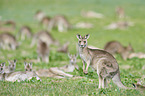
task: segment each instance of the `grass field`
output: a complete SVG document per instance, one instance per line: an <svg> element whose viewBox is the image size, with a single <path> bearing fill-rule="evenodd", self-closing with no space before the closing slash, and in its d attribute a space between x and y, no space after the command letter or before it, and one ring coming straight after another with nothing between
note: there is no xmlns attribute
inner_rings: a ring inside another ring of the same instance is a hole
<svg viewBox="0 0 145 96"><path fill-rule="evenodd" d="M67 31L69 32L61 33L54 29L51 33L55 39L59 40L61 44L65 43L66 41L70 42L69 48L69 52L73 54L77 53L76 48L77 39L76 36L77 33L84 35L88 33L90 34L90 38L88 40L88 44L101 48L103 48L106 42L113 40L120 41L126 47L130 42L136 52L145 52L144 42L145 40L144 35L145 37L145 0L0 0L0 16L2 16L2 20L14 20L17 24L17 28L15 32L11 33L15 35L15 37L21 26L26 25L31 26L33 33L35 33L42 30L42 26L39 25L37 21L33 18L36 11L40 9L40 10L44 11L47 15L52 17L58 14L63 14L67 17L71 24L75 25L77 23L82 21L89 22L94 24L94 28L90 29L74 29ZM22 82L18 83L18 82L13 83L4 81L0 81L0 96L6 95L10 96L23 95L21 96L29 95L27 96L35 95L40 96L38 95L59 96L57 95L64 96L86 96L96 95L119 96L141 96L145 95L145 93L138 90L129 89L125 90L126 89L120 89L110 81L108 88L104 89L98 89L98 82L99 84L97 73L93 71L90 67L87 75L83 74L82 67L82 62L79 56L77 64L79 65L80 69L79 71L76 70L69 74L86 77L81 79L75 79L70 78L62 79L46 78L42 78L42 82L34 80ZM117 62L119 63L121 76L121 80L125 86L132 87L132 83L136 83L138 79L141 79L145 85L145 79L142 78L145 74L145 70L142 70L142 68L145 64L145 59L141 59L135 58L124 61L119 55L116 55ZM16 71L24 71L24 66L23 62L25 61L36 60L37 58L36 46L30 48L31 39L23 41L18 49L14 51L4 50L0 49L0 62L6 62L8 66L7 59L14 60L12 59L17 59ZM126 15L128 16L128 20L134 22L135 26L129 28L125 30L118 30L120 29L112 30L106 30L102 28L112 22L117 21L115 14L115 8L118 6L122 6L125 10ZM58 53L54 51L50 51L50 64L42 63L33 63L33 68L35 69L44 68L48 68L56 66L61 66L65 65L69 63L69 59L67 55L68 54ZM101 19L89 18L85 18L80 15L81 10L92 10L104 14L105 18ZM124 68L124 65L128 65L132 67L128 69ZM60 63L64 61L66 63Z"/></svg>

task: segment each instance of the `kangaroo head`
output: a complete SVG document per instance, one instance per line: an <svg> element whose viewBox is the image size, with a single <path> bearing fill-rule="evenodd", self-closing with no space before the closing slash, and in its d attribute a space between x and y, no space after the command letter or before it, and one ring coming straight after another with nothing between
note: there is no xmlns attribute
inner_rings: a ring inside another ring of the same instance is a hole
<svg viewBox="0 0 145 96"><path fill-rule="evenodd" d="M70 63L72 64L76 64L76 60L78 55L77 54L73 55L68 53L68 57L70 58Z"/></svg>
<svg viewBox="0 0 145 96"><path fill-rule="evenodd" d="M83 48L87 46L87 39L89 38L89 34L88 34L83 37L81 35L77 34L77 38L79 39L78 42L79 47L82 47Z"/></svg>
<svg viewBox="0 0 145 96"><path fill-rule="evenodd" d="M1 63L0 66L0 74L4 73L5 62L3 63Z"/></svg>
<svg viewBox="0 0 145 96"><path fill-rule="evenodd" d="M9 66L8 65L9 70L14 71L15 69L17 60L13 59L15 60L11 61L8 60Z"/></svg>
<svg viewBox="0 0 145 96"><path fill-rule="evenodd" d="M126 49L131 52L134 52L133 48L130 43Z"/></svg>
<svg viewBox="0 0 145 96"><path fill-rule="evenodd" d="M32 70L32 63L28 63L24 62L25 70L27 72L33 71Z"/></svg>

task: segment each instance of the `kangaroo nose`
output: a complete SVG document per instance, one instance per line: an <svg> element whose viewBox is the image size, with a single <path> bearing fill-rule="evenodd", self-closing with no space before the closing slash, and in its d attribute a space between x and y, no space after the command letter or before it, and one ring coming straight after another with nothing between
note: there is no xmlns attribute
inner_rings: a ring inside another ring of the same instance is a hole
<svg viewBox="0 0 145 96"><path fill-rule="evenodd" d="M80 46L83 47L83 45Z"/></svg>

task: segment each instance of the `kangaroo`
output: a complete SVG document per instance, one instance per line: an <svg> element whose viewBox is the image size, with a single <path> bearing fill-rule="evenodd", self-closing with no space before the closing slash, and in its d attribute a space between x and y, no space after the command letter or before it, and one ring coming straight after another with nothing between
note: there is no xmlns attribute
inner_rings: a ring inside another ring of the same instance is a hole
<svg viewBox="0 0 145 96"><path fill-rule="evenodd" d="M32 41L31 45L29 46L33 47L34 46L36 41L40 40L46 43L48 46L53 44L58 46L59 44L59 42L53 38L51 34L47 31L41 31L37 33L36 33L33 38Z"/></svg>
<svg viewBox="0 0 145 96"><path fill-rule="evenodd" d="M49 49L46 43L40 40L38 42L37 48L38 58L38 62L40 62L40 57L41 57L43 62L49 63Z"/></svg>
<svg viewBox="0 0 145 96"><path fill-rule="evenodd" d="M5 73L1 74L1 78L2 76L1 80L9 81L13 82L18 81L18 82L26 80L29 80L33 78L34 77L36 77L36 79L41 81L41 80L36 74L34 71L24 71L26 72L20 71L16 71L18 72ZM28 63L25 63L24 62L25 68L29 68L28 67ZM30 63L29 63L29 65L32 65ZM26 67L26 66L27 66L27 67ZM30 67L30 66L29 66L29 67Z"/></svg>
<svg viewBox="0 0 145 96"><path fill-rule="evenodd" d="M35 13L35 14L34 18L40 22L41 21L44 16L45 18L45 13L43 11L39 10Z"/></svg>
<svg viewBox="0 0 145 96"><path fill-rule="evenodd" d="M123 21L117 21L119 22L114 22L103 28L108 29L122 29L120 30L126 29L130 26L134 26L133 22Z"/></svg>
<svg viewBox="0 0 145 96"><path fill-rule="evenodd" d="M6 73L10 73L15 71L16 65L17 60L10 61L8 60L9 65L7 66L5 66L4 71Z"/></svg>
<svg viewBox="0 0 145 96"><path fill-rule="evenodd" d="M0 26L0 31L5 32L11 32L15 31L16 27L16 23L14 21L10 20L6 21L1 21Z"/></svg>
<svg viewBox="0 0 145 96"><path fill-rule="evenodd" d="M68 52L68 48L69 42L66 42L64 45L57 49L57 52L67 53Z"/></svg>
<svg viewBox="0 0 145 96"><path fill-rule="evenodd" d="M59 32L67 32L69 28L70 30L72 26L71 25L68 21L65 16L59 15L56 16L50 20L50 22L48 26L48 31L50 31L51 33L52 28L57 27Z"/></svg>
<svg viewBox="0 0 145 96"><path fill-rule="evenodd" d="M77 58L77 54L73 55L72 55L68 53L68 56L70 60L70 64L68 65L66 65L62 67L58 67L58 69L63 70L65 72L73 72L75 68L78 70L79 70L79 67L76 63Z"/></svg>
<svg viewBox="0 0 145 96"><path fill-rule="evenodd" d="M15 50L18 46L18 44L15 37L11 34L6 32L7 33L4 33L0 34L0 47L2 47L4 49L10 49Z"/></svg>
<svg viewBox="0 0 145 96"><path fill-rule="evenodd" d="M124 18L125 17L125 13L123 8L121 7L117 7L116 10L116 14L118 18Z"/></svg>
<svg viewBox="0 0 145 96"><path fill-rule="evenodd" d="M89 49L87 46L87 39L89 38L89 34L88 34L83 37L81 35L77 34L78 42L79 49L78 47L79 54L82 60L83 64L83 71L86 75L88 72L88 67L91 66L96 72L97 70L97 72L99 79L99 88L103 88L107 87L107 79L111 78L116 85L121 88L125 88L126 89L127 87L123 85L120 79L120 75L119 66L116 60L111 54L106 51L97 49ZM87 63L86 70L85 67L85 63Z"/></svg>
<svg viewBox="0 0 145 96"><path fill-rule="evenodd" d="M27 39L32 37L32 31L30 27L26 26L22 26L19 31L18 34L18 35L22 35L20 36L21 38L21 40L25 40L27 37Z"/></svg>
<svg viewBox="0 0 145 96"><path fill-rule="evenodd" d="M131 45L129 43L128 47L124 47L120 42L116 41L111 41L109 42L105 45L104 50L112 54L113 55L116 53L120 54L123 59L126 60L128 57L131 51L132 53L134 51Z"/></svg>
<svg viewBox="0 0 145 96"><path fill-rule="evenodd" d="M104 15L103 14L92 11L85 11L87 12L83 11L82 10L81 14L83 17L92 18L100 18L98 19L103 18L104 18Z"/></svg>
<svg viewBox="0 0 145 96"><path fill-rule="evenodd" d="M43 17L40 23L41 23L44 29L48 29L47 28L50 22L51 18L47 16Z"/></svg>
<svg viewBox="0 0 145 96"><path fill-rule="evenodd" d="M73 72L75 68L78 69L79 69L78 64L77 66L76 61L77 55L75 54L76 55L72 55L68 54L68 55L70 59L70 64L68 65L66 65L62 67L54 67L47 69L40 69L37 71L36 72L38 76L45 77L49 77L60 78L69 77L73 77L73 75L65 73L66 72Z"/></svg>
<svg viewBox="0 0 145 96"><path fill-rule="evenodd" d="M145 85L143 85L141 84L141 80L138 80L137 84L132 83L134 84L132 84L136 89L145 90Z"/></svg>

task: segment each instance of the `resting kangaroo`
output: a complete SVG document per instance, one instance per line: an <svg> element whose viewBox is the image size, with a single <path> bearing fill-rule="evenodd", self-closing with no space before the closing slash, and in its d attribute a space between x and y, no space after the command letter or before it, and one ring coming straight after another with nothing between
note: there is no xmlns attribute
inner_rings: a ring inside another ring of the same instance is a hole
<svg viewBox="0 0 145 96"><path fill-rule="evenodd" d="M79 39L78 42L78 46L79 54L82 60L83 64L83 72L86 73L88 72L88 67L91 66L96 72L97 70L97 72L99 79L99 88L103 88L107 87L107 79L111 78L116 85L121 88L127 88L127 87L123 85L120 79L119 65L118 64L115 58L109 53L103 50L95 49L91 49L87 47L87 39L89 38L89 34L88 34L83 37L82 36L78 34L77 37ZM86 70L85 67L85 63L87 63Z"/></svg>
<svg viewBox="0 0 145 96"><path fill-rule="evenodd" d="M125 47L119 42L117 41L111 41L109 42L105 45L104 50L112 54L113 55L116 53L120 54L123 59L126 60L128 57L130 53L134 51L130 43L127 47Z"/></svg>
<svg viewBox="0 0 145 96"><path fill-rule="evenodd" d="M10 73L15 71L16 65L17 60L13 59L15 60L11 61L8 60L9 65L7 66L5 66L4 71L6 73Z"/></svg>

